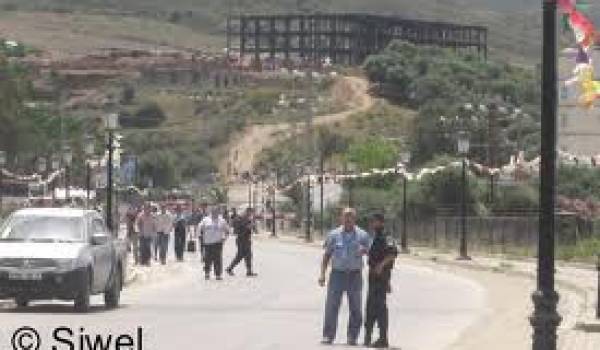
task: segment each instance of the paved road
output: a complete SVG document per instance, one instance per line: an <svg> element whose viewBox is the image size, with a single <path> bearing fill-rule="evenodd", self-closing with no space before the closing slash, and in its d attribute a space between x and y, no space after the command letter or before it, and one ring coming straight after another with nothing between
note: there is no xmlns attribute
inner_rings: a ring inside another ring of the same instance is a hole
<svg viewBox="0 0 600 350"><path fill-rule="evenodd" d="M104 311L97 299L98 306L88 315L73 314L69 305L53 303L36 304L24 311L0 310L0 349L8 349L9 335L14 329L26 325L36 327L46 341L41 349L48 349L55 343L48 340L54 327L66 325L75 328L84 327L86 333L134 333L137 325L144 328L144 349L317 349L322 348L319 344L325 291L316 285L316 279L320 254L318 249L301 245L289 244L265 239L255 243L259 278L247 279L240 265L237 277L228 277L222 282L202 280L197 260L166 269L168 273L155 275L161 282L144 282L127 290L123 296L123 307L114 311ZM393 343L405 350L440 350L455 341L461 332L476 320L485 310L486 302L483 288L471 281L423 267L398 266L394 275L394 293L390 296ZM347 316L345 311L340 317L338 341L345 340ZM226 261L233 255L233 242L229 241L226 250ZM63 346L56 349L69 349Z"/></svg>

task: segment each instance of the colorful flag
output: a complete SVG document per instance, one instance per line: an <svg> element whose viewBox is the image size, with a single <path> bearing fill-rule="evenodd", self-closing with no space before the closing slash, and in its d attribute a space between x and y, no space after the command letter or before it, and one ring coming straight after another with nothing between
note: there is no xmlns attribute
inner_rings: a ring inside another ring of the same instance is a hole
<svg viewBox="0 0 600 350"><path fill-rule="evenodd" d="M593 23L584 15L580 12L575 10L570 13L569 22L574 32L576 40L578 44L585 48L589 48L593 44L594 40L595 30Z"/></svg>

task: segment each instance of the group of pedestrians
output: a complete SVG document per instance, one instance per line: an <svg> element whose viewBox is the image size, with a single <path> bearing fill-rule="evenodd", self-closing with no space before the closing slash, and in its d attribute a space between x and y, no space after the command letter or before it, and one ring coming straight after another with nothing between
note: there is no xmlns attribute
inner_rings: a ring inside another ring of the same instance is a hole
<svg viewBox="0 0 600 350"><path fill-rule="evenodd" d="M223 246L232 231L236 238L237 253L225 271L233 277L235 267L243 260L245 260L246 266L246 274L249 278L257 276L252 267L252 235L255 225L253 208L247 208L242 216L238 216L234 210L228 220L222 216L217 208L213 208L210 214L201 220L196 230L199 235L204 264L205 279L210 279L212 270L217 280L222 280L223 264Z"/></svg>
<svg viewBox="0 0 600 350"><path fill-rule="evenodd" d="M180 205L176 206L174 213L170 212L166 205L162 205L159 209L146 202L141 210L131 206L126 215L127 225L127 236L135 263L144 266L150 266L153 257L162 264L166 265L170 240L173 235L176 261L182 262L186 251L193 252L199 249L206 280L210 279L212 272L217 280L222 280L223 272L223 247L228 238L232 234L236 236L237 253L225 271L233 277L235 267L244 259L246 267L246 276L251 277L257 276L252 267L252 235L255 230L254 212L252 208L247 208L242 215L238 215L235 209L230 213L217 206L209 207L204 203L186 215Z"/></svg>
<svg viewBox="0 0 600 350"><path fill-rule="evenodd" d="M349 310L349 318L347 338L349 345L357 345L358 339L363 321L362 302L363 279L362 274L364 256L368 256L368 286L366 306L364 345L376 348L388 348L388 322L387 293L391 292L391 271L398 252L396 245L385 233L383 214L375 214L370 219L371 234L367 233L356 225L356 210L347 207L342 214L342 225L330 232L324 243L324 251L318 283L322 286L327 286L322 344L332 344L336 336L338 315L343 294L347 295ZM379 329L379 340L372 342L373 330L376 323ZM331 271L327 281L326 274L330 265Z"/></svg>
<svg viewBox="0 0 600 350"><path fill-rule="evenodd" d="M175 215L169 212L166 206L161 206L160 210L148 204L144 204L142 211L138 213L134 208L130 208L127 214L127 237L130 243L135 263L140 265L149 266L153 257L157 261L164 265L166 264L169 245L171 235L174 231L177 243L181 229L177 224L182 219L182 212L180 207L177 208ZM176 255L182 257L176 243ZM185 227L183 234L185 240Z"/></svg>
<svg viewBox="0 0 600 350"><path fill-rule="evenodd" d="M174 237L174 244L175 256L177 261L183 261L188 231L188 218L184 213L181 205L176 206L173 213L164 205L159 209L146 202L140 209L131 205L126 214L127 236L128 244L136 265L142 265L146 266L150 265L152 258L164 265L167 263L167 258L171 237Z"/></svg>

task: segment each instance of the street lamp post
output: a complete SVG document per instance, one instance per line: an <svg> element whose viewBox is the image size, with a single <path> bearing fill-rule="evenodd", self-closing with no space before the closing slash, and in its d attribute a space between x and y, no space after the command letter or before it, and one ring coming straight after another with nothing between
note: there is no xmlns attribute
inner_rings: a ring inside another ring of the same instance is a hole
<svg viewBox="0 0 600 350"><path fill-rule="evenodd" d="M38 159L38 170L41 176L42 174L42 176L46 173L47 169L47 159L42 157ZM47 191L46 185L43 185L43 197L47 196L46 195L46 191Z"/></svg>
<svg viewBox="0 0 600 350"><path fill-rule="evenodd" d="M3 167L5 166L7 161L6 156L6 152L4 151L0 151L0 216L2 215L3 209Z"/></svg>
<svg viewBox="0 0 600 350"><path fill-rule="evenodd" d="M85 160L86 168L86 208L89 209L90 198L91 184L91 169L90 160L94 152L94 141L93 136L87 135L85 139L85 145L84 149L86 156L86 162Z"/></svg>
<svg viewBox="0 0 600 350"><path fill-rule="evenodd" d="M406 172L409 163L411 158L411 153L408 151L401 153L401 160L404 166L405 172L403 176L403 210L402 225L401 248L401 252L405 254L409 253L408 244L407 219L407 184L408 180Z"/></svg>
<svg viewBox="0 0 600 350"><path fill-rule="evenodd" d="M258 180L254 179L252 182L252 202L251 206L252 208L256 208L257 206L257 199L258 195L257 190L258 184Z"/></svg>
<svg viewBox="0 0 600 350"><path fill-rule="evenodd" d="M495 174L493 173L492 172L489 176L490 183L489 196L489 201L490 203L494 203L495 199Z"/></svg>
<svg viewBox="0 0 600 350"><path fill-rule="evenodd" d="M65 164L65 200L69 205L70 203L71 198L70 191L70 187L71 177L70 170L72 162L73 156L71 149L69 147L65 147L63 152L63 160Z"/></svg>
<svg viewBox="0 0 600 350"><path fill-rule="evenodd" d="M306 194L307 198L306 203L306 236L305 238L308 243L312 240L311 233L311 216L312 212L311 197L311 173L310 169L307 169L306 174L307 172L307 178L306 176L307 182L306 189L307 193Z"/></svg>
<svg viewBox="0 0 600 350"><path fill-rule="evenodd" d="M321 237L324 237L324 157L323 152L321 152L320 159L320 175L319 179L320 187L320 233Z"/></svg>
<svg viewBox="0 0 600 350"><path fill-rule="evenodd" d="M114 141L114 131L118 125L118 115L113 113L107 115L106 122L106 128L108 132L108 136L107 149L108 153L107 172L107 181L106 204L106 221L108 228L112 231L114 230L113 219L113 212L112 208L113 200L113 163Z"/></svg>
<svg viewBox="0 0 600 350"><path fill-rule="evenodd" d="M541 151L540 176L540 200L537 281L537 289L533 294L534 312L530 319L533 330L533 350L557 350L557 329L562 320L557 311L559 296L555 289L555 234L556 154L558 95L557 66L557 0L543 0L543 25L542 90Z"/></svg>
<svg viewBox="0 0 600 350"><path fill-rule="evenodd" d="M470 145L468 134L465 130L458 133L458 152L462 157L462 177L461 200L461 231L459 255L459 259L464 260L471 260L468 255L467 242L467 202L467 156L469 151Z"/></svg>
<svg viewBox="0 0 600 350"><path fill-rule="evenodd" d="M353 189L354 181L353 176L356 170L356 167L354 163L349 163L346 165L348 173L351 175L350 177L350 181L348 183L348 206L349 208L353 208L354 204L353 195Z"/></svg>
<svg viewBox="0 0 600 350"><path fill-rule="evenodd" d="M55 172L59 170L60 166L60 160L58 156L56 155L52 155L51 160L51 168L53 172ZM59 176L55 176L53 180L51 185L52 195L52 206L54 206L56 201L56 180ZM57 173L54 174L58 175Z"/></svg>
<svg viewBox="0 0 600 350"><path fill-rule="evenodd" d="M274 173L275 179L274 184L272 188L272 204L271 202L272 216L273 220L272 221L272 237L276 238L277 237L276 226L276 208L277 190L279 182L279 173L278 169L275 169Z"/></svg>
<svg viewBox="0 0 600 350"><path fill-rule="evenodd" d="M248 184L248 207L251 208L252 206L252 176L249 172L248 174L247 180Z"/></svg>

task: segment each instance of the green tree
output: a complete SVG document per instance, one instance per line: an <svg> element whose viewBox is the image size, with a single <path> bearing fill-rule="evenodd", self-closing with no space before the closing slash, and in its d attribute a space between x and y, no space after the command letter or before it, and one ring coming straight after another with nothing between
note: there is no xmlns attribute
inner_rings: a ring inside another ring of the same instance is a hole
<svg viewBox="0 0 600 350"><path fill-rule="evenodd" d="M539 148L539 112L540 94L539 83L533 70L510 65L482 61L441 48L416 46L410 43L394 42L380 54L370 56L363 66L369 78L380 85L380 92L400 104L419 110L419 115L415 122L415 131L412 144L415 152L415 161L420 164L434 158L436 154L455 153L457 125L440 125L440 116L453 120L455 116L459 116L461 125L465 123L476 143L489 142L487 135L488 125L486 121L478 123L471 122L471 114L460 109L467 103L478 106L500 98L503 104L513 108L524 110L529 116L524 122L520 120L511 120L498 128L508 130L507 134L497 136L499 142L497 159L505 160L518 149L534 154ZM486 158L486 152L482 147L472 150L470 157L483 162Z"/></svg>
<svg viewBox="0 0 600 350"><path fill-rule="evenodd" d="M396 146L389 141L382 138L371 138L363 142L350 145L348 152L348 159L356 164L362 170L370 170L376 168L385 168L394 167L398 157L398 150Z"/></svg>

